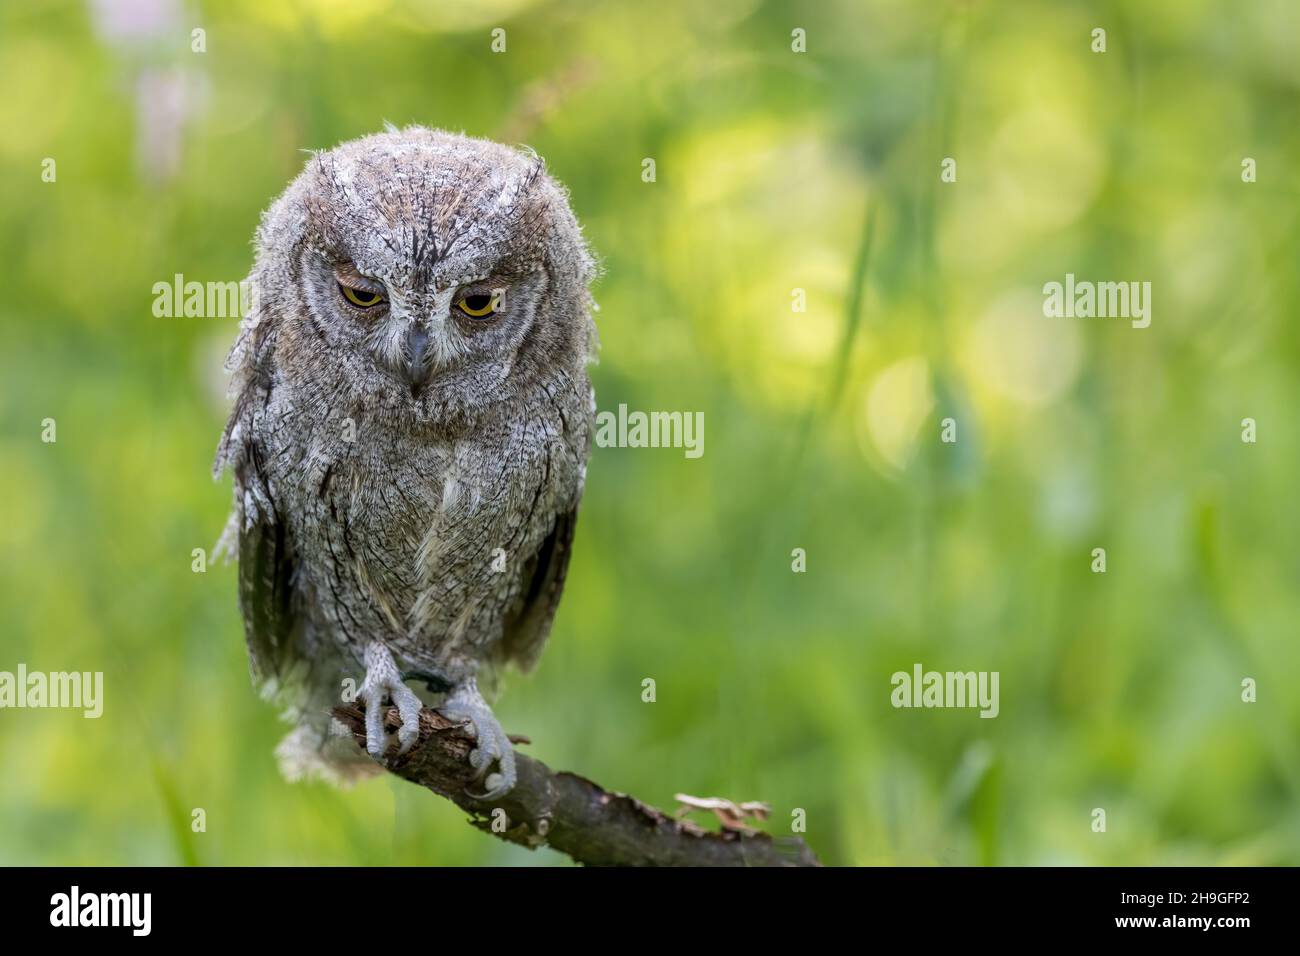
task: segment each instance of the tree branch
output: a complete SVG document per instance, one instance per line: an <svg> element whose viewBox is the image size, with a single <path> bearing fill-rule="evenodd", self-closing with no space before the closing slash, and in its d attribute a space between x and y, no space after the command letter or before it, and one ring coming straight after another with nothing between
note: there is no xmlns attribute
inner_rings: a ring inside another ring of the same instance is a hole
<svg viewBox="0 0 1300 956"><path fill-rule="evenodd" d="M541 762L516 752L518 780L512 791L492 801L478 800L468 791L482 788L467 758L475 745L462 724L454 723L426 706L420 714L420 738L407 754L388 760L388 771L448 799L470 814L471 824L504 840L533 849L545 845L589 865L727 866L818 866L819 861L803 841L795 837L776 839L765 833L710 832L690 822L674 818L627 795L610 792L579 775L553 771ZM360 747L365 748L364 712L356 705L335 707L333 714L350 730ZM389 708L385 719L389 730L396 730L400 720L396 708Z"/></svg>

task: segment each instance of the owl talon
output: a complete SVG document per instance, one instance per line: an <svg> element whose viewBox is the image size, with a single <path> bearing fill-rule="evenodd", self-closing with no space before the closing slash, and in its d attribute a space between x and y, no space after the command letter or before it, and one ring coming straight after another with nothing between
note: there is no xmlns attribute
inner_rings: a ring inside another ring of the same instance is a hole
<svg viewBox="0 0 1300 956"><path fill-rule="evenodd" d="M476 770L475 779L483 779L486 792L479 794L469 793L477 799L489 800L503 795L513 788L517 778L515 760L511 743L490 708L477 689L476 681L472 678L457 687L440 708L444 716L451 720L467 722L467 734L477 739L477 747L469 754L469 763ZM498 772L489 773L494 763Z"/></svg>
<svg viewBox="0 0 1300 956"><path fill-rule="evenodd" d="M389 698L397 707L402 721L397 736L399 755L408 752L419 737L419 716L422 704L418 696L405 685L389 650L381 642L372 642L365 651L366 676L358 692L358 697L363 698L366 704L365 722L368 754L377 759L383 759L391 742L384 728L384 699Z"/></svg>

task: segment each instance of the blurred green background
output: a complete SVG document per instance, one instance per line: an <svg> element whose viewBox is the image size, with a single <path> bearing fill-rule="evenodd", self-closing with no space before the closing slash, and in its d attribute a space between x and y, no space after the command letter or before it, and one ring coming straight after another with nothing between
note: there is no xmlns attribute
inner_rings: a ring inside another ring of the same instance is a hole
<svg viewBox="0 0 1300 956"><path fill-rule="evenodd" d="M226 407L220 366L235 320L153 317L153 283L241 279L258 215L316 149L393 124L426 124L534 146L564 183L606 272L596 287L603 352L593 372L600 407L704 411L704 458L664 449L594 449L566 598L537 673L507 679L497 712L540 759L670 808L674 792L770 801L776 834L803 808L811 846L831 864L1300 864L1300 516L1295 491L1300 462L1300 206L1300 12L1292 0L1103 2L562 2L65 0L0 5L0 251L4 264L0 488L0 670L104 670L104 717L62 711L0 710L0 862L76 864L565 864L557 854L510 848L471 829L453 805L386 778L347 791L281 781L271 751L286 729L249 686L233 567L191 572L191 550L217 541L230 491L207 476ZM1002 712L892 709L890 675L918 662L934 670L999 670ZM1153 283L1153 322L1043 318L1041 285L1065 276ZM1107 548L1108 573L1090 573L1092 548ZM943 417L957 419L958 443L938 441ZM940 183L940 160L957 159L958 182ZM1242 678L1258 680L1258 703L1241 702ZM807 549L807 573L791 573L791 549ZM1258 443L1240 441L1244 417L1258 421ZM1092 808L1107 809L1107 833L1091 832ZM506 28L507 52L490 52L492 28ZM57 443L41 443L42 419L57 420ZM1257 160L1258 182L1242 183L1242 158ZM1107 29L1107 52L1092 53L1092 28ZM206 810L207 832L191 832L191 809ZM191 52L192 28L206 30L206 53ZM792 53L792 29L806 30L807 53ZM657 681L657 702L641 702L644 678Z"/></svg>

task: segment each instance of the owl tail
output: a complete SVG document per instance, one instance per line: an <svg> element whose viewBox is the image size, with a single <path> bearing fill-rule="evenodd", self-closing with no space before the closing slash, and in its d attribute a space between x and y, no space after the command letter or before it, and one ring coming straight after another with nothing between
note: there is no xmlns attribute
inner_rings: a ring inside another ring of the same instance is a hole
<svg viewBox="0 0 1300 956"><path fill-rule="evenodd" d="M290 782L321 780L343 788L382 772L383 768L358 747L349 730L331 717L325 720L302 721L277 746L275 753L282 775Z"/></svg>

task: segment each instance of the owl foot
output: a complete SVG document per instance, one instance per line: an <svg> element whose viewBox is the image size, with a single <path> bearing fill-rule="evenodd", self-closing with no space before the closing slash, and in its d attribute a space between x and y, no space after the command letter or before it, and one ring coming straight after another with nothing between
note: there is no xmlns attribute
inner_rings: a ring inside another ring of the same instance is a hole
<svg viewBox="0 0 1300 956"><path fill-rule="evenodd" d="M477 748L470 753L469 762L478 772L475 779L484 778L485 794L470 794L477 799L489 800L503 795L512 789L517 779L515 759L511 743L491 709L478 690L476 680L472 677L456 687L439 709L448 720L467 722L470 733L476 738ZM497 772L488 773L494 762L497 766Z"/></svg>
<svg viewBox="0 0 1300 956"><path fill-rule="evenodd" d="M366 675L358 694L366 703L365 721L368 753L377 759L382 759L388 748L389 740L384 729L384 699L389 698L398 709L402 722L397 734L399 755L406 753L419 737L419 716L422 704L418 696L405 684L388 648L377 640L369 645L364 652Z"/></svg>

